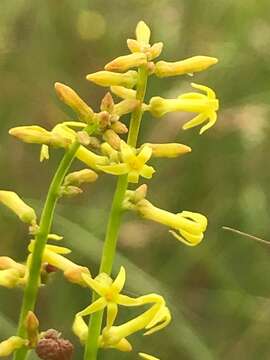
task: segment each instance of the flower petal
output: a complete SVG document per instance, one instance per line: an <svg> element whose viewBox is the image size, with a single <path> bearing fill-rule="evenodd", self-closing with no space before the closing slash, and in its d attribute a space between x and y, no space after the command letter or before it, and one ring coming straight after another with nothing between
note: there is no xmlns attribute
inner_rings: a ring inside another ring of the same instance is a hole
<svg viewBox="0 0 270 360"><path fill-rule="evenodd" d="M104 309L106 305L107 304L105 299L102 297L101 297L83 310L77 313L76 316L80 316L81 317L89 315L95 312L100 311Z"/></svg>
<svg viewBox="0 0 270 360"><path fill-rule="evenodd" d="M122 265L120 269L120 270L117 276L112 285L117 291L119 293L121 292L124 286L126 279L126 272L124 267Z"/></svg>
<svg viewBox="0 0 270 360"><path fill-rule="evenodd" d="M107 291L107 286L104 285L100 282L94 279L90 276L86 274L82 274L82 277L86 284L98 294L103 297L104 296L106 295Z"/></svg>
<svg viewBox="0 0 270 360"><path fill-rule="evenodd" d="M118 312L118 308L117 304L113 302L109 302L108 304L107 302L107 321L106 325L108 329L109 328L112 327L116 318Z"/></svg>
<svg viewBox="0 0 270 360"><path fill-rule="evenodd" d="M109 165L98 165L97 168L102 171L109 174L116 175L123 175L129 172L127 171L129 170L127 164L123 163L119 164Z"/></svg>

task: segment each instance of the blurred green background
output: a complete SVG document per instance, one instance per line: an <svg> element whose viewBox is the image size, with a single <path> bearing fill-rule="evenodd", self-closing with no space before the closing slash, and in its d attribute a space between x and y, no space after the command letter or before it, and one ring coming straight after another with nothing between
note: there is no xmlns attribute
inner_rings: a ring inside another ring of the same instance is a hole
<svg viewBox="0 0 270 360"><path fill-rule="evenodd" d="M35 124L50 128L59 121L72 118L72 114L56 98L53 87L54 81L61 81L73 87L97 110L99 102L106 90L85 81L85 74L99 70L114 57L128 53L125 39L133 37L136 22L143 19L152 27L152 41L163 41L165 45L161 59L173 61L195 55L206 55L219 57L219 64L191 79L187 76L164 79L151 78L147 96L175 96L190 89L189 82L194 81L215 88L221 104L217 125L202 136L198 136L198 128L183 133L181 126L191 115L172 113L159 121L146 115L140 135L140 143L177 141L190 145L193 149L192 153L180 159L152 161L158 170L149 187L149 199L156 205L174 212L185 210L202 212L209 217L209 227L203 243L195 248L188 248L174 240L163 226L138 219L132 214L126 214L122 225L115 271L124 263L128 272L127 291L133 295L157 291L166 297L173 314L173 323L166 330L147 338L137 334L131 338L136 352L129 354L107 351L102 352L101 359L137 359L136 351L144 351L166 360L270 359L269 333L270 329L270 253L268 247L222 230L221 225L227 225L269 239L270 195L270 173L269 169L270 135L270 5L269 0L158 0L114 0L0 0L0 188L16 191L40 211L51 178L62 155L61 150L52 151L50 162L39 164L39 147L20 143L8 135L8 129L17 125ZM80 198L60 201L53 230L66 236L64 244L73 247L71 258L90 267L94 274L97 269L109 210L116 178L103 175L96 184L90 186ZM74 314L90 303L90 292L65 282L61 274L57 274L40 292L37 310L42 329L54 327L63 332L64 336L73 340L76 348L74 359L82 359L81 347L70 331ZM0 254L10 256L22 262L25 258L28 239L26 229L10 212L0 207ZM22 295L22 291L0 288L0 340L13 334L19 311ZM122 319L131 317L133 312L128 310ZM73 168L81 168L78 162Z"/></svg>

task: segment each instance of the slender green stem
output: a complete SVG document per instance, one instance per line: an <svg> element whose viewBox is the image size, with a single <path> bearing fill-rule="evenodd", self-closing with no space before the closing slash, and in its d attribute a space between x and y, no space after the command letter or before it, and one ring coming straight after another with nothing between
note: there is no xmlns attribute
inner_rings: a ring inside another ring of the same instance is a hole
<svg viewBox="0 0 270 360"><path fill-rule="evenodd" d="M116 187L112 203L103 250L100 268L100 273L105 272L110 275L111 273L116 250L117 243L122 217L122 205L128 184L128 178L126 174L122 176L119 176ZM138 81L136 93L136 97L140 102L140 106L132 113L127 143L133 147L136 147L143 112L142 110L142 106L147 86L148 72L146 67L140 67L138 73ZM96 360L98 352L98 339L101 331L103 316L103 312L101 311L92 315L89 323L88 340L85 349L84 360ZM93 294L93 299L94 301L97 295Z"/></svg>
<svg viewBox="0 0 270 360"><path fill-rule="evenodd" d="M65 176L73 161L80 144L76 141L71 145L69 149L65 154L59 165L50 185L44 207L42 212L39 229L37 234L35 237L35 244L29 271L29 278L26 286L24 292L23 302L21 307L20 316L17 334L25 339L26 336L25 319L29 311L34 311L38 292L43 253L45 248L49 232L50 232L54 215L56 204L59 197L59 191L65 177ZM23 348L16 351L13 358L15 360L24 360L27 354L27 348ZM93 127L89 126L86 130L91 134L93 130Z"/></svg>

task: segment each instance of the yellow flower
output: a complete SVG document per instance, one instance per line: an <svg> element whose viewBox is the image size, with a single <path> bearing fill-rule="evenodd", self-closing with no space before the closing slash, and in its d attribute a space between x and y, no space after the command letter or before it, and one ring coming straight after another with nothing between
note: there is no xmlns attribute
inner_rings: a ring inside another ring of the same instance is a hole
<svg viewBox="0 0 270 360"><path fill-rule="evenodd" d="M136 149L134 149L128 145L123 141L121 141L120 151L122 162L109 165L99 165L97 168L107 173L115 175L121 175L128 174L128 178L129 182L136 183L139 181L139 176L146 178L152 178L152 176L155 171L153 167L146 165L146 163L150 158L152 154L152 148L145 146L139 151L138 156L136 153Z"/></svg>
<svg viewBox="0 0 270 360"><path fill-rule="evenodd" d="M162 209L153 206L148 200L144 199L139 201L133 209L137 210L140 215L145 218L165 225L169 227L178 231L180 234L179 236L175 231L171 230L170 231L171 234L180 241L189 246L195 246L199 244L202 240L207 226L207 219L204 215L197 213L186 211L176 214L174 214Z"/></svg>
<svg viewBox="0 0 270 360"><path fill-rule="evenodd" d="M82 274L82 278L89 287L97 293L100 297L88 307L76 314L73 326L74 333L80 338L83 343L86 339L88 330L83 317L107 308L107 316L106 325L99 340L99 347L106 347L115 348L121 351L131 351L132 347L126 339L126 337L142 329L147 329L145 335L149 335L156 331L158 331L167 326L171 319L170 313L163 298L156 294L152 294L141 296L137 298L132 298L121 293L125 283L126 275L124 267L121 267L119 273L114 281L105 273L99 274L94 280L90 275ZM151 308L135 318L119 326L113 326L118 312L118 306L140 306L151 303L153 304Z"/></svg>
<svg viewBox="0 0 270 360"><path fill-rule="evenodd" d="M63 256L68 254L72 251L70 249L60 246L50 245L52 244L46 244L42 259L43 263L47 263L62 271L67 280L73 283L80 284L78 285L84 286L86 285L81 276L83 272L85 274L91 274L88 268L79 265L66 258L67 257ZM34 249L35 241L36 240L32 240L28 247L30 254L28 258L27 264L29 269L32 253ZM50 239L56 240L56 236L54 234L50 234Z"/></svg>
<svg viewBox="0 0 270 360"><path fill-rule="evenodd" d="M154 97L150 100L149 109L152 115L156 117L160 117L169 112L181 111L194 112L200 113L196 117L186 123L183 127L183 129L188 129L194 127L203 123L209 119L208 123L200 129L200 135L216 123L217 116L216 111L218 110L219 106L218 100L213 90L205 86L192 83L192 87L199 89L206 92L206 94L194 93L192 92L181 95L176 99L164 99L160 97Z"/></svg>

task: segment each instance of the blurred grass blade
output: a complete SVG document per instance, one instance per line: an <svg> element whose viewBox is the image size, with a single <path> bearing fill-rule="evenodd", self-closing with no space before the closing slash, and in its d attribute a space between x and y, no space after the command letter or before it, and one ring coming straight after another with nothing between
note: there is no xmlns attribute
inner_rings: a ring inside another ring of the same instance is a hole
<svg viewBox="0 0 270 360"><path fill-rule="evenodd" d="M4 314L0 313L0 339L8 337L15 334L16 332L16 325L11 320L7 318Z"/></svg>

